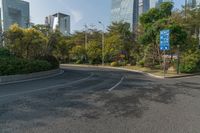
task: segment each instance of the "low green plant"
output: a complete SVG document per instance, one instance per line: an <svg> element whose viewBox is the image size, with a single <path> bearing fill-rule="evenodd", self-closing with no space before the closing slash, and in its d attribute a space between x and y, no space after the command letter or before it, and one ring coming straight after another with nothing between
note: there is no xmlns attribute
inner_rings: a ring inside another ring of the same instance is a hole
<svg viewBox="0 0 200 133"><path fill-rule="evenodd" d="M0 48L0 57L7 57L11 56L10 51L9 50L4 48Z"/></svg>
<svg viewBox="0 0 200 133"><path fill-rule="evenodd" d="M110 65L113 67L115 67L119 66L118 62L112 62Z"/></svg>
<svg viewBox="0 0 200 133"><path fill-rule="evenodd" d="M37 72L50 70L52 69L52 65L48 62L43 60L30 60L22 59L14 57L0 57L0 76L8 75L25 74Z"/></svg>
<svg viewBox="0 0 200 133"><path fill-rule="evenodd" d="M200 53L198 50L197 52L193 52L185 53L182 58L181 60L182 60L181 62L180 69L182 73L190 73L199 72L200 70Z"/></svg>

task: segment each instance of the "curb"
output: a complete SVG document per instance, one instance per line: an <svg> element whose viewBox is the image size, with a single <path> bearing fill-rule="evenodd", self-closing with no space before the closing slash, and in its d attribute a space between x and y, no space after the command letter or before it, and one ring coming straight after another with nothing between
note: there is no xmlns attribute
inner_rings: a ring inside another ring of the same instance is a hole
<svg viewBox="0 0 200 133"><path fill-rule="evenodd" d="M33 73L27 74L17 75L1 76L0 77L0 85L4 85L9 84L18 83L30 81L41 79L43 79L56 76L64 73L64 71L60 69L56 69L54 70L46 71Z"/></svg>
<svg viewBox="0 0 200 133"><path fill-rule="evenodd" d="M116 67L102 66L96 66L84 65L80 65L66 64L62 64L59 66L64 67L66 66L71 67L83 67L98 68L102 68L111 69L120 70L132 72L140 73L141 74L155 78L162 79L166 79L162 76L159 76L148 73L146 73L142 71L137 70L133 70L129 69Z"/></svg>
<svg viewBox="0 0 200 133"><path fill-rule="evenodd" d="M176 79L180 78L191 77L200 75L200 73L194 74L187 74L183 75L169 76L165 77L156 75L149 73L148 73L141 71L137 70L133 70L125 68L114 67L104 66L98 66L84 65L68 64L62 64L59 66L63 67L61 66L65 67L63 66L69 66L74 67L72 66L77 67L83 67L98 68L105 68L109 69L122 70L127 71L140 73L145 75L148 76L155 78L162 79L174 79L178 78Z"/></svg>

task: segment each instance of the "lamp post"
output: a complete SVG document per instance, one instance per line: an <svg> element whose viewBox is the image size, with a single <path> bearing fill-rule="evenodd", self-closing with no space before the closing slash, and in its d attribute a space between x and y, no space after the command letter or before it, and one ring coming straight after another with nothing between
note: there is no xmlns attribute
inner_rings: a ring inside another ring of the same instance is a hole
<svg viewBox="0 0 200 133"><path fill-rule="evenodd" d="M87 24L84 25L85 29L85 48L87 51L87 45L88 39L87 32L88 28Z"/></svg>
<svg viewBox="0 0 200 133"><path fill-rule="evenodd" d="M104 52L105 46L105 34L104 36L105 25L100 21L99 20L99 24L102 25L103 29L102 32L102 66L104 66L105 62L105 56Z"/></svg>
<svg viewBox="0 0 200 133"><path fill-rule="evenodd" d="M180 74L180 45L177 45L177 74Z"/></svg>
<svg viewBox="0 0 200 133"><path fill-rule="evenodd" d="M200 46L200 26L199 28L199 48Z"/></svg>

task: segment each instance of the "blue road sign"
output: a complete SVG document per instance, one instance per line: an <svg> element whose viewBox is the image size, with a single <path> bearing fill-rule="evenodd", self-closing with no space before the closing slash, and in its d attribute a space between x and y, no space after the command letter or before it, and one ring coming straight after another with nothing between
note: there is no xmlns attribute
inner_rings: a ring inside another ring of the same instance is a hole
<svg viewBox="0 0 200 133"><path fill-rule="evenodd" d="M169 50L170 48L170 30L164 30L160 31L160 50Z"/></svg>

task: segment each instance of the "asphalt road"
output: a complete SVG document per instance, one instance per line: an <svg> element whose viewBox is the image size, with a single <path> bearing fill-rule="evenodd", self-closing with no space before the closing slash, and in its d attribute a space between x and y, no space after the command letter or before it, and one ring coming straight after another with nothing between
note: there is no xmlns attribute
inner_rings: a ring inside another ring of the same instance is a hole
<svg viewBox="0 0 200 133"><path fill-rule="evenodd" d="M187 78L175 79L156 79L138 73L115 70L107 69L94 69L75 67L66 67L63 74L55 77L20 83L5 85L0 85L0 133L200 133L200 76L196 76Z"/></svg>

